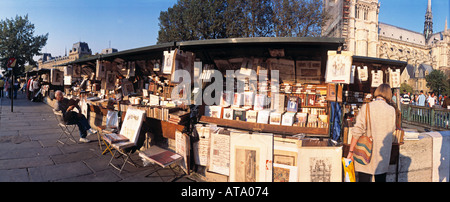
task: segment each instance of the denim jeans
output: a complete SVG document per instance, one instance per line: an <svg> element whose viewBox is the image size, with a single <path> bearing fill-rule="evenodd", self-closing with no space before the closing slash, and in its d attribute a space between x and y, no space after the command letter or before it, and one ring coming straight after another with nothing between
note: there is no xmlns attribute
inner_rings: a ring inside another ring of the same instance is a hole
<svg viewBox="0 0 450 202"><path fill-rule="evenodd" d="M71 120L69 120L67 124L77 124L80 133L80 137L82 138L86 138L87 134L87 130L91 129L91 128L88 121L84 115L79 115L81 116L73 116Z"/></svg>

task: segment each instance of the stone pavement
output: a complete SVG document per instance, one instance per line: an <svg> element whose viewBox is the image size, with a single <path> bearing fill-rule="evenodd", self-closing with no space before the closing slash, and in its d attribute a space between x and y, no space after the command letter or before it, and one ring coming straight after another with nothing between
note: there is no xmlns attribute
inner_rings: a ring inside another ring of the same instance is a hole
<svg viewBox="0 0 450 202"><path fill-rule="evenodd" d="M64 182L187 182L202 181L192 175L188 176L177 166L162 169L156 165L151 165L144 167L138 153L133 153L132 158L140 167L135 167L128 163L121 174L108 164L112 154L102 155L95 135L87 136L92 142L76 144L71 142L67 145L62 145L56 141L62 132L58 125L51 108L45 103L34 103L27 100L24 94L19 93L18 99L14 100L14 112L11 112L10 99L0 98L0 182L47 182L51 181ZM73 133L78 141L78 128ZM117 159L113 161L117 164L121 162Z"/></svg>

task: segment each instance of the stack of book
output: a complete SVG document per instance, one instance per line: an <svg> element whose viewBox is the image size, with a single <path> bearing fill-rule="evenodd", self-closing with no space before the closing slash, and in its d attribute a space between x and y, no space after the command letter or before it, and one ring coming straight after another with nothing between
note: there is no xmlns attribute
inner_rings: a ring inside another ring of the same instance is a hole
<svg viewBox="0 0 450 202"><path fill-rule="evenodd" d="M120 134L112 133L108 133L110 134L104 134L103 136L104 140L108 142L110 144L118 143L122 142L126 142L130 140L126 137Z"/></svg>
<svg viewBox="0 0 450 202"><path fill-rule="evenodd" d="M186 124L189 119L189 117L190 113L185 111L181 111L182 110L172 113L169 114L169 118L168 122L179 125L183 125Z"/></svg>

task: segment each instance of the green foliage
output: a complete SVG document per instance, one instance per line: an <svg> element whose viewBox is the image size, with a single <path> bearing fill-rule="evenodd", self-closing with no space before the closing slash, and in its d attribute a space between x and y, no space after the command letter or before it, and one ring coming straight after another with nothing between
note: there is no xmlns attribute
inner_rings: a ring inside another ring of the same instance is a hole
<svg viewBox="0 0 450 202"><path fill-rule="evenodd" d="M160 13L159 22L160 28L158 38L158 43L177 41L199 40L224 38L247 37L295 37L320 36L322 24L327 20L327 15L323 12L321 0L179 0L176 4L167 10Z"/></svg>
<svg viewBox="0 0 450 202"><path fill-rule="evenodd" d="M407 94L408 92L412 94L414 93L414 91L413 87L409 85L406 83L402 83L400 87L400 92L402 95L405 90Z"/></svg>
<svg viewBox="0 0 450 202"><path fill-rule="evenodd" d="M42 35L34 36L35 29L34 25L28 19L28 15L23 16L16 16L15 18L0 20L0 58L9 58L13 57L16 58L16 65L14 73L18 75L23 73L25 69L25 64L36 65L36 63L33 59L33 56L38 55L43 47L45 46L48 38L48 34ZM1 68L5 69L5 64L1 63Z"/></svg>
<svg viewBox="0 0 450 202"><path fill-rule="evenodd" d="M427 82L426 86L435 92L440 93L448 92L450 87L446 76L444 72L439 70L434 70L428 74L425 78Z"/></svg>

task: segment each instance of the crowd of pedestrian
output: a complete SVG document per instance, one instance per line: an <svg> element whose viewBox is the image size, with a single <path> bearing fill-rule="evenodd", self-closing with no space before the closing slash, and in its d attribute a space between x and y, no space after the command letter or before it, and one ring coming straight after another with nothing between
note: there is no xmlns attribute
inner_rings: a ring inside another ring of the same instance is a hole
<svg viewBox="0 0 450 202"><path fill-rule="evenodd" d="M403 104L407 104L421 106L440 108L446 108L450 109L450 97L446 94L439 94L434 92L430 92L424 93L422 89L419 94L415 94L411 95L411 93L404 90L402 95L401 93L400 98L400 102Z"/></svg>
<svg viewBox="0 0 450 202"><path fill-rule="evenodd" d="M5 97L9 99L17 99L17 94L20 90L21 93L26 93L27 97L28 100L35 101L39 101L40 93L41 86L42 80L35 76L34 77L30 77L28 80L24 80L19 78L14 80L14 82L12 82L11 78L0 78L0 98L1 98ZM11 91L12 89L12 93L11 95Z"/></svg>

